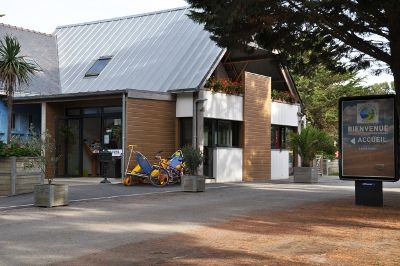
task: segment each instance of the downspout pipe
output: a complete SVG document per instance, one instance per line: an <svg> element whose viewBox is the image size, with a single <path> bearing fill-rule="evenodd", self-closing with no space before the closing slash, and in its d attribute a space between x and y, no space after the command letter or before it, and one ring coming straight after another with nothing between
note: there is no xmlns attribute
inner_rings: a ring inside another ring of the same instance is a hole
<svg viewBox="0 0 400 266"><path fill-rule="evenodd" d="M127 123L126 114L126 97L127 93L125 91L122 95L122 147L121 166L121 180L123 180L126 166L125 159L126 154L125 153L127 145L126 144L126 128L127 130L126 121Z"/></svg>
<svg viewBox="0 0 400 266"><path fill-rule="evenodd" d="M199 99L194 100L193 107L193 111L192 128L192 137L193 135L192 144L193 148L197 148L197 105L199 102L203 102L209 100L205 98L201 98Z"/></svg>

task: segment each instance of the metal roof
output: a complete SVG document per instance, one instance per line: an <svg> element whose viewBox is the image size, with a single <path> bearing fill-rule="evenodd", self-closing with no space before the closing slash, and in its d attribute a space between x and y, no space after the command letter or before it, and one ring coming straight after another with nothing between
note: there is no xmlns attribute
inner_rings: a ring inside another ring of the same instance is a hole
<svg viewBox="0 0 400 266"><path fill-rule="evenodd" d="M60 93L59 79L58 64L56 40L54 36L13 26L5 24L0 24L0 38L3 39L5 35L11 35L16 37L21 46L21 55L25 56L30 59L35 61L42 71L36 73L32 76L28 86L24 85L18 89L15 95L16 97L24 95L24 96L33 95L47 95L56 93Z"/></svg>
<svg viewBox="0 0 400 266"><path fill-rule="evenodd" d="M219 47L210 38L210 33L205 30L203 26L194 22L187 16L189 8L180 8L144 14L79 24L58 27L55 32L58 41L58 49L61 89L63 93L89 92L130 89L148 91L163 92L187 89L197 89L202 83L225 50ZM98 77L84 77L88 69L102 56L112 56L111 60Z"/></svg>

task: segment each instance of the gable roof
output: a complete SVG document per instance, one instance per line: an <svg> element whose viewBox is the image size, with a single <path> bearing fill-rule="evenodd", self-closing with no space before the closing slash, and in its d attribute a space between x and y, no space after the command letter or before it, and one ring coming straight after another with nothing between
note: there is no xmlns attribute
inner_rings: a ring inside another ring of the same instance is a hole
<svg viewBox="0 0 400 266"><path fill-rule="evenodd" d="M187 16L189 8L180 8L144 14L59 27L54 31L57 37L61 87L62 93L91 92L113 90L124 90L129 89L145 91L162 92L190 89L196 89L200 86L211 70L218 62L225 50L219 47L210 39L210 35L203 26L194 22ZM97 77L84 77L86 73L96 60L104 56L113 56L107 65Z"/></svg>
<svg viewBox="0 0 400 266"><path fill-rule="evenodd" d="M3 39L6 35L10 35L16 37L21 46L21 55L22 55L34 60L39 66L42 71L38 72L31 77L28 87L25 85L17 91L16 96L27 95L44 95L60 93L58 63L56 40L54 36L5 24L0 23L0 39Z"/></svg>

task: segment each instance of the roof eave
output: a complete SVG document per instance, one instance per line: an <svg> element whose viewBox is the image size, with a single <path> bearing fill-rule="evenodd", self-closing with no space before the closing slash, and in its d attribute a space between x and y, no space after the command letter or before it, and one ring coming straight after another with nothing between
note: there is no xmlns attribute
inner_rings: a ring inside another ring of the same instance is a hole
<svg viewBox="0 0 400 266"><path fill-rule="evenodd" d="M286 66L284 66L280 64L280 69L283 76L288 86L288 88L292 94L294 96L297 98L300 104L302 111L304 108L304 104L301 98L299 93L292 76Z"/></svg>

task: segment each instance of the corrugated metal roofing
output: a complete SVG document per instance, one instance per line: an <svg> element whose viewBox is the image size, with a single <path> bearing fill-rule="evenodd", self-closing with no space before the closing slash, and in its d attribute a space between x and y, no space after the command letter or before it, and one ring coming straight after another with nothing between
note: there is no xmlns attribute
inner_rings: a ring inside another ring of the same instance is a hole
<svg viewBox="0 0 400 266"><path fill-rule="evenodd" d="M193 89L199 86L219 57L223 53L223 49L219 47L210 39L210 35L201 25L194 22L187 16L188 7L145 14L66 26L58 27L55 32L58 42L60 77L62 93L88 92L131 89L148 91L165 92L172 90ZM84 77L88 69L102 56L112 56L111 60L98 77Z"/></svg>

